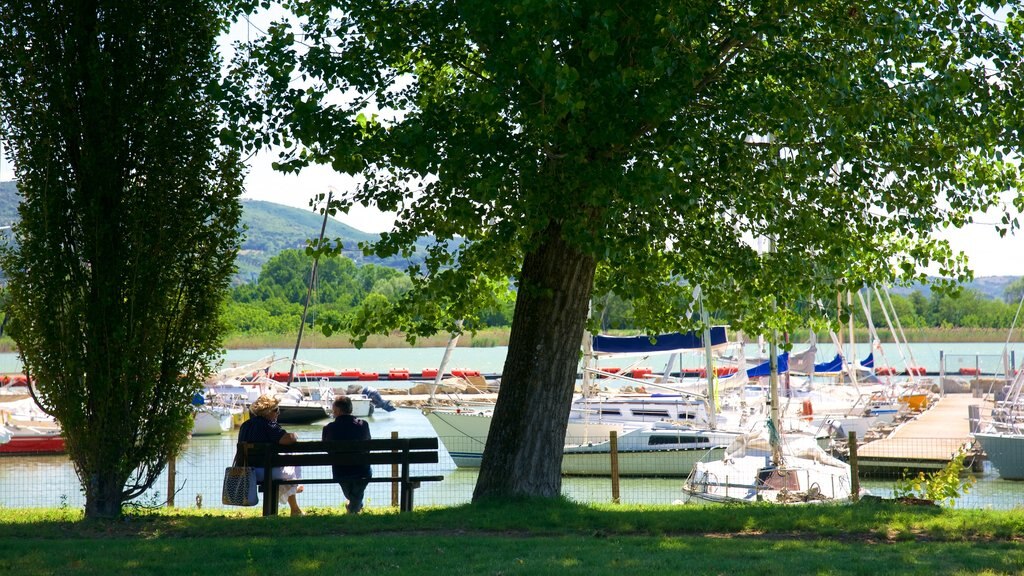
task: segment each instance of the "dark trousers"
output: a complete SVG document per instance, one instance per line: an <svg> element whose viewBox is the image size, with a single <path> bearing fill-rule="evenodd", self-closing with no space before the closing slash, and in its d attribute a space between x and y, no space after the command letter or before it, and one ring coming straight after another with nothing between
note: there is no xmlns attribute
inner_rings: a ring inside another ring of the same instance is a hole
<svg viewBox="0 0 1024 576"><path fill-rule="evenodd" d="M348 501L346 506L347 512L352 514L359 513L362 509L365 490L369 481L365 478L340 478L338 482L342 489L344 495Z"/></svg>

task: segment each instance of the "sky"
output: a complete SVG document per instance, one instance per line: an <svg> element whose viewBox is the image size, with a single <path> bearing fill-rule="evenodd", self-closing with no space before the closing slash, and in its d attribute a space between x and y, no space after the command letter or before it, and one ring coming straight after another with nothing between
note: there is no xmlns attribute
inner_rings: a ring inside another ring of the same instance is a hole
<svg viewBox="0 0 1024 576"><path fill-rule="evenodd" d="M333 189L337 194L351 191L356 182L350 177L336 173L328 167L320 166L308 168L296 175L281 174L272 169L271 164L275 158L275 153L265 152L255 156L248 161L249 171L246 178L243 198L268 201L310 210L310 198ZM1017 235L1000 238L993 225L1000 220L1000 215L993 212L988 214L976 214L974 223L959 229L943 231L937 236L949 240L954 251L963 251L968 257L976 276L1024 275L1024 231L1019 231ZM339 215L338 220L364 232L378 233L389 230L394 220L394 213L383 213L371 208L353 206L348 214ZM253 24L238 22L220 43L226 61L231 51L230 40L245 40L248 36L259 34L269 21L280 16L280 12L272 12L253 19ZM13 172L5 154L0 154L0 181L13 180Z"/></svg>

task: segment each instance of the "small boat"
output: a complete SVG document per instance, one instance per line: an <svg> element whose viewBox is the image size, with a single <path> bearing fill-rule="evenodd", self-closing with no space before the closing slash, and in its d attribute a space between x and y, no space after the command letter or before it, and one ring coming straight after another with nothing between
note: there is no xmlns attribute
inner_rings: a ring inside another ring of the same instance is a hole
<svg viewBox="0 0 1024 576"><path fill-rule="evenodd" d="M65 443L60 426L53 417L43 412L30 397L6 395L0 404L0 436L9 438L0 444L0 454L18 455L59 454L65 452Z"/></svg>
<svg viewBox="0 0 1024 576"><path fill-rule="evenodd" d="M37 421L24 421L8 417L0 427L3 431L0 435L9 439L5 442L0 443L0 454L13 455L60 454L65 452L65 442L61 434L61 429L55 422Z"/></svg>
<svg viewBox="0 0 1024 576"><path fill-rule="evenodd" d="M768 367L770 411L766 425L755 432L738 436L719 460L695 463L682 489L690 499L708 503L772 502L785 504L794 503L850 501L852 491L852 477L849 465L831 456L810 436L783 436L779 431L779 366L775 335L770 342L770 362Z"/></svg>
<svg viewBox="0 0 1024 576"><path fill-rule="evenodd" d="M789 438L782 444L781 457L773 457L773 443L764 431L738 437L727 449L721 459L708 462L697 462L682 489L691 500L708 503L770 502L787 504L811 502L848 501L851 496L852 479L849 465L829 455L810 437Z"/></svg>
<svg viewBox="0 0 1024 576"><path fill-rule="evenodd" d="M230 408L221 406L205 405L195 407L192 432L192 436L200 436L219 435L231 431L233 427L233 418Z"/></svg>

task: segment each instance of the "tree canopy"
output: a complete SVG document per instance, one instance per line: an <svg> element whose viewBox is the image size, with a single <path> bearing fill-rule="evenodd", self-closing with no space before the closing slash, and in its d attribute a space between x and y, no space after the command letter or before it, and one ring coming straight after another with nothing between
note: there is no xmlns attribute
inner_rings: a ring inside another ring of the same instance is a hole
<svg viewBox="0 0 1024 576"><path fill-rule="evenodd" d="M215 54L216 40L224 25L223 5L208 0L85 1L0 0L0 134L12 158L21 196L14 246L8 246L0 260L9 280L6 297L9 329L34 385L37 402L58 420L86 497L86 516L119 516L123 502L144 493L187 439L191 428L190 399L219 357L223 327L218 316L234 267L240 215L241 167L237 154L217 145L219 110L208 89L215 84L221 64Z"/></svg>
<svg viewBox="0 0 1024 576"><path fill-rule="evenodd" d="M504 375L475 497L516 494L557 495L562 442L590 294L613 291L632 303L634 321L652 332L694 326L687 312L698 284L708 307L728 313L734 326L754 333L797 327L816 314L815 301L872 282L921 277L929 264L951 279L970 276L964 258L932 235L941 227L968 222L973 212L1000 205L999 194L1019 187L1018 169L1003 156L1018 143L1022 21L1015 3L907 2L760 1L724 2L502 0L485 2L286 0L295 20L273 26L242 60L227 84L230 111L257 128L239 137L249 146L284 145L279 168L292 171L317 162L363 177L363 184L337 203L337 210L358 203L398 212L397 227L374 247L380 256L401 252L424 234L437 237L423 267L413 270L414 288L390 322L411 331L445 328L478 309L481 284L487 279L514 277L519 290ZM446 314L424 315L423 308L442 309Z"/></svg>

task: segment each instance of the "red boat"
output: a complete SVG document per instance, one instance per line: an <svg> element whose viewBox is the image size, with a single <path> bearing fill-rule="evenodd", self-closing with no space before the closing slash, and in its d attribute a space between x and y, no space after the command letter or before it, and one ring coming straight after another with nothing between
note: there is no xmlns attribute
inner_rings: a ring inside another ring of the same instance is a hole
<svg viewBox="0 0 1024 576"><path fill-rule="evenodd" d="M58 454L65 452L65 442L59 426L55 423L43 421L25 421L9 418L0 429L0 454L21 455ZM9 438L6 442L2 442L4 438Z"/></svg>

